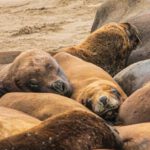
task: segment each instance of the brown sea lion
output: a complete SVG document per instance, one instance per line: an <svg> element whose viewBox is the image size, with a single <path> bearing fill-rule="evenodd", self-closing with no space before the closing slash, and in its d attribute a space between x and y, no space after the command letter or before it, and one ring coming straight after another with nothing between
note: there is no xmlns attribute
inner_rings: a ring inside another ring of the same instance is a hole
<svg viewBox="0 0 150 150"><path fill-rule="evenodd" d="M141 61L140 61L136 63L131 65L124 69L120 72L114 76L114 80L120 85L127 95L129 95L133 93L135 91L140 88L146 83L150 81L150 59L147 60Z"/></svg>
<svg viewBox="0 0 150 150"><path fill-rule="evenodd" d="M112 75L116 74L118 72L123 69L126 65L127 60L129 55L134 48L138 45L139 41L138 31L137 31L136 27L128 23L110 23L108 24L103 26L88 36L84 41L77 45L72 47L61 49L63 50L58 50L58 52L63 51L67 52L78 57L83 59L84 60L92 63L97 65L101 67Z"/></svg>
<svg viewBox="0 0 150 150"><path fill-rule="evenodd" d="M123 140L124 142L123 150L150 150L150 122L148 123L144 123L131 125L119 127L116 127L116 128L119 132L119 134Z"/></svg>
<svg viewBox="0 0 150 150"><path fill-rule="evenodd" d="M33 127L39 124L40 124L41 121L26 114L16 110L4 107L0 107L0 140L10 136L15 135Z"/></svg>
<svg viewBox="0 0 150 150"><path fill-rule="evenodd" d="M119 119L122 123L127 125L129 124L133 124L145 122L150 122L150 81L149 84L148 84L142 88L136 91L129 97L124 101L120 108L119 113Z"/></svg>
<svg viewBox="0 0 150 150"><path fill-rule="evenodd" d="M120 150L122 146L122 142L117 133L114 129L106 124L102 119L90 112L76 109L75 110L69 111L55 116L48 119L44 121L39 125L29 130L15 136L10 137L0 141L0 149L3 150L13 150L26 150L90 150L93 148L115 148L119 150Z"/></svg>
<svg viewBox="0 0 150 150"><path fill-rule="evenodd" d="M119 86L112 78L109 74L99 67L91 63L89 63L79 58L65 52L61 52L57 54L54 57L64 71L71 83L73 88L73 93L72 98L81 103L90 109L94 112L102 117L107 120L111 120L111 121L115 119L117 114L117 111L121 103L126 99L126 95Z"/></svg>
<svg viewBox="0 0 150 150"><path fill-rule="evenodd" d="M12 108L23 112L28 114L41 120L44 120L55 115L57 115L63 113L67 111L71 111L74 107L77 108L86 109L86 107L71 99L57 94L47 93L27 93L17 92L19 93L14 92L12 93L8 93L1 97L0 102L0 106L2 106Z"/></svg>
<svg viewBox="0 0 150 150"><path fill-rule="evenodd" d="M6 93L11 92L22 92L20 91L29 92L50 92L59 94L67 96L71 96L71 86L64 73L60 66L57 63L49 54L43 51L37 50L38 51L33 50L29 50L22 53L13 61L13 63L2 65L0 67L0 94L1 96Z"/></svg>
<svg viewBox="0 0 150 150"><path fill-rule="evenodd" d="M106 24L112 22L128 22L136 26L140 33L141 44L138 46L136 50L132 51L131 55L130 55L128 60L128 64L131 64L141 60L149 59L150 57L150 30L149 26L150 22L150 1L148 0L106 0L100 6L97 11L93 25L91 30L92 32L96 30Z"/></svg>

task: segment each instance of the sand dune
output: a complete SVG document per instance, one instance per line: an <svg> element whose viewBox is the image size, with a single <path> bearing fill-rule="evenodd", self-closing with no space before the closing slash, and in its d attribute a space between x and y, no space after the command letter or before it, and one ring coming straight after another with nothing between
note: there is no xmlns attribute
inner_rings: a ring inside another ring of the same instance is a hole
<svg viewBox="0 0 150 150"><path fill-rule="evenodd" d="M0 0L0 42L0 51L5 51L18 50L22 51L30 49L42 49L47 51L56 49L74 44L85 38L89 33L93 22L96 10L103 0Z"/></svg>

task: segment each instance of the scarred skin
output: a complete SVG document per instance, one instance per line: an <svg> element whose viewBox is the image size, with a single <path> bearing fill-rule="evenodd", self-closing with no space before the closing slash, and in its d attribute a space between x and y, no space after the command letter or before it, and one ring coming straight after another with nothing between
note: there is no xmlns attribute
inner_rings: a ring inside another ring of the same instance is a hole
<svg viewBox="0 0 150 150"><path fill-rule="evenodd" d="M16 58L12 63L8 64L4 64L0 66L0 96L4 95L5 93L12 92L41 92L48 92L55 93L67 96L70 96L72 92L71 86L67 78L61 68L53 58L47 53L43 51L37 50L30 50L22 53L18 56Z"/></svg>
<svg viewBox="0 0 150 150"><path fill-rule="evenodd" d="M71 82L73 89L73 93L72 98L81 103L90 109L94 112L107 120L111 120L111 121L115 119L117 114L117 111L121 103L126 99L126 95L116 82L113 80L111 76L102 69L95 65L91 63L86 62L79 58L65 52L61 52L57 54L54 57L59 64L61 66L68 78Z"/></svg>

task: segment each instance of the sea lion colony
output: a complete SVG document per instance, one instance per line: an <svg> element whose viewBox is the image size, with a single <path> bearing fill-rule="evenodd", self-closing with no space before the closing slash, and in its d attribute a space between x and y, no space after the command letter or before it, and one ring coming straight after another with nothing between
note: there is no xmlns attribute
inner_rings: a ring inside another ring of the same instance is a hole
<svg viewBox="0 0 150 150"><path fill-rule="evenodd" d="M139 56L131 55L141 47L145 53L145 47L148 42L142 40L148 41L149 39L145 32L149 28L141 28L149 21L148 17L144 20L133 21L127 16L131 15L134 20L142 15L147 15L148 11L137 11L143 8L150 10L149 1L125 0L121 1L117 0L108 0L98 9L92 30L97 30L92 33L82 42L78 45L52 52L47 53L41 50L29 50L22 53L15 52L3 53L0 54L2 56L11 58L8 64L4 64L5 59L0 60L3 64L0 67L0 78L1 76L0 91L1 96L0 105L0 123L1 127L0 144L0 150L79 150L149 150L150 148L150 95L150 56L144 57L142 56L139 63ZM133 10L123 14L126 22L120 23L120 14L127 9L136 8L136 11ZM113 6L121 12L118 16L113 17L114 13L110 6ZM128 67L126 66L134 62L138 62ZM112 23L111 16L116 23ZM113 80L111 75L115 75Z"/></svg>

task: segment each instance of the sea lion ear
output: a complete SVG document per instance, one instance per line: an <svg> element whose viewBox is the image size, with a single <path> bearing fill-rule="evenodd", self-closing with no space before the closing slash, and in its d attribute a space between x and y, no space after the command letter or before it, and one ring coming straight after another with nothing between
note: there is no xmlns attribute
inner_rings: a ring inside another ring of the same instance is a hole
<svg viewBox="0 0 150 150"><path fill-rule="evenodd" d="M124 28L126 32L127 33L129 38L133 39L133 38L137 39L138 43L142 44L142 42L140 38L140 33L137 28L137 27L127 22L123 23L120 24L124 27Z"/></svg>
<svg viewBox="0 0 150 150"><path fill-rule="evenodd" d="M124 24L122 25L129 27L127 28L131 28L132 25L130 23L126 22L121 24Z"/></svg>
<svg viewBox="0 0 150 150"><path fill-rule="evenodd" d="M116 88L112 88L111 91L118 99L119 97L120 99L121 95L117 89Z"/></svg>
<svg viewBox="0 0 150 150"><path fill-rule="evenodd" d="M131 37L132 36L132 32L130 32L132 27L132 25L130 23L126 22L125 23L121 23L121 24L124 28L129 37Z"/></svg>

